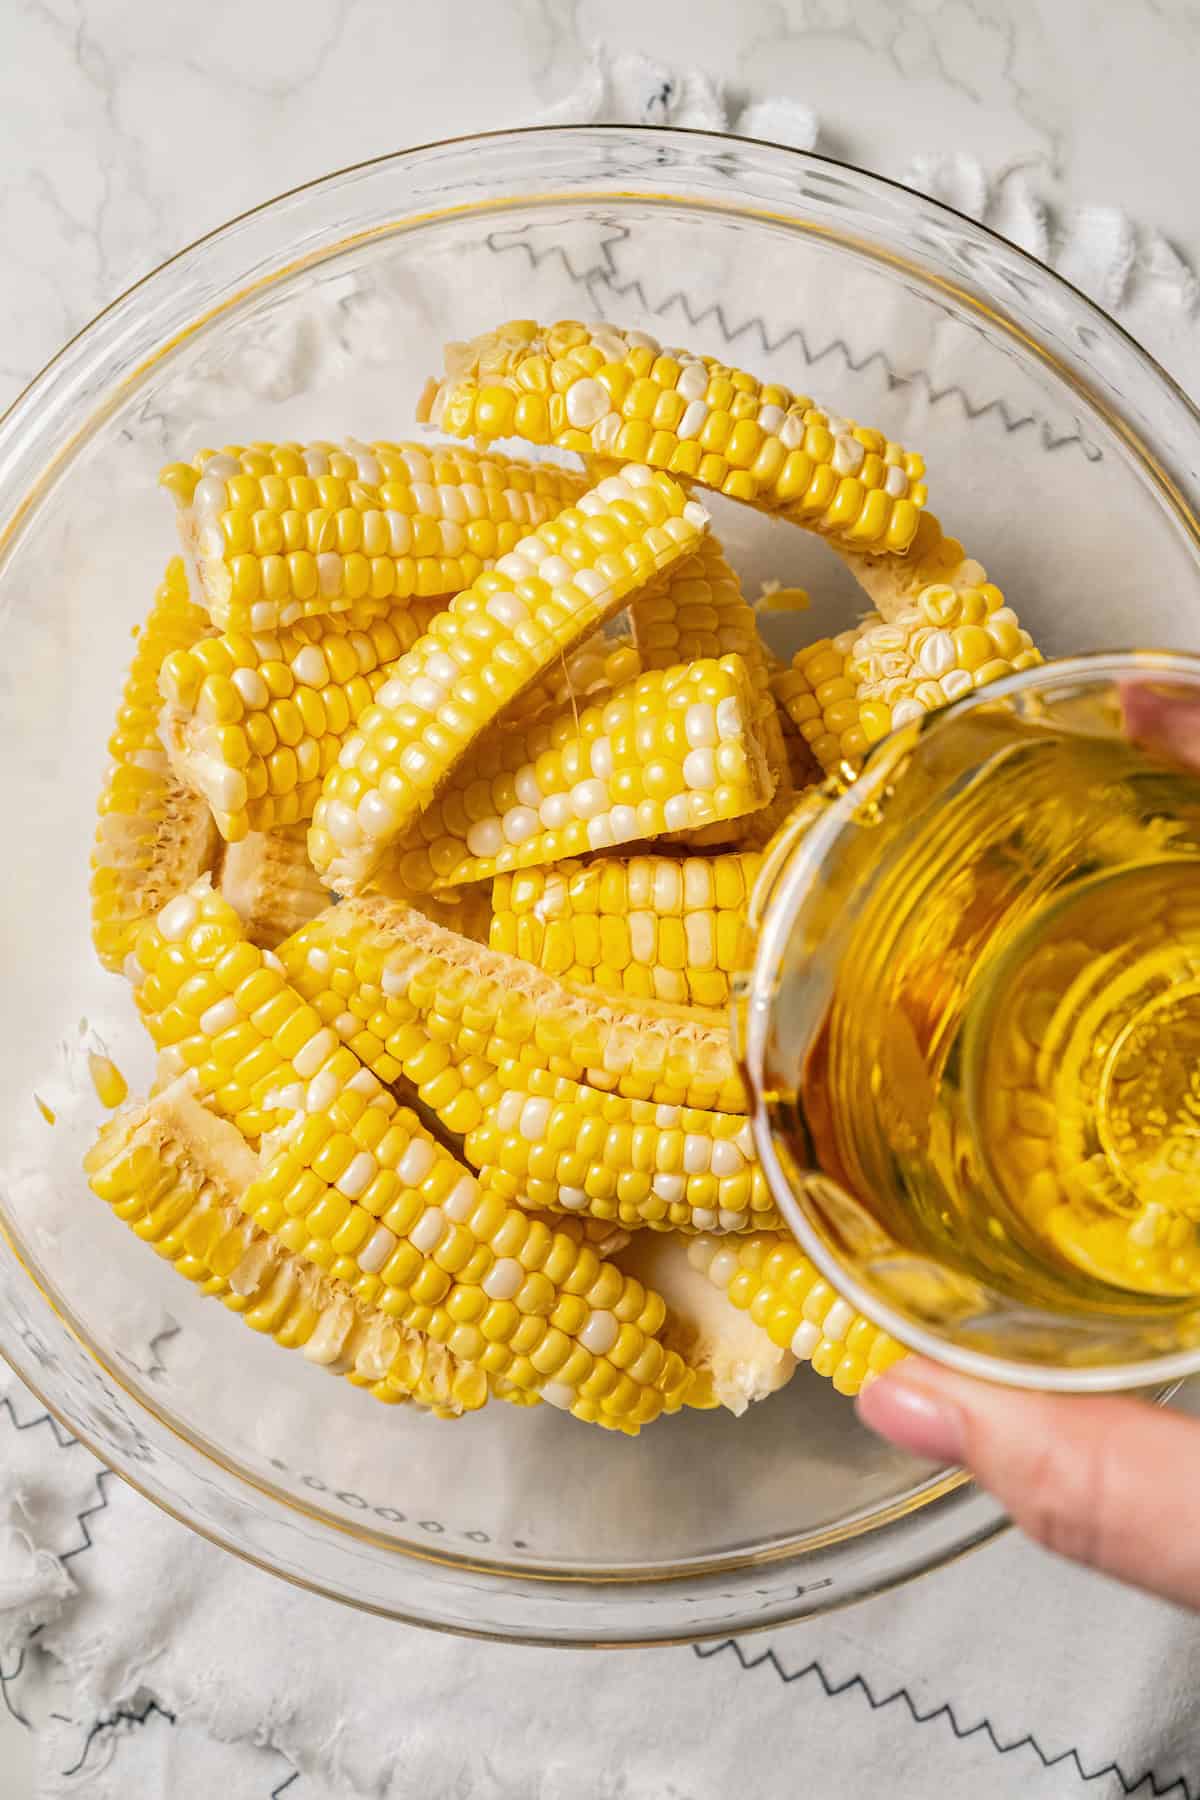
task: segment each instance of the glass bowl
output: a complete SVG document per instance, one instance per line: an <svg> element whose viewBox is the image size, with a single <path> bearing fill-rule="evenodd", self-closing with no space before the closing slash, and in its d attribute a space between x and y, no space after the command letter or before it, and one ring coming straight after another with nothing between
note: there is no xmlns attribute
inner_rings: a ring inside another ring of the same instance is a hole
<svg viewBox="0 0 1200 1800"><path fill-rule="evenodd" d="M98 969L87 938L87 862L105 746L130 640L175 542L171 503L155 489L159 465L200 446L254 438L411 435L414 402L442 344L512 316L607 317L784 380L927 454L934 508L1002 584L1047 653L1157 641L1200 648L1196 584L1200 421L1177 389L1114 325L1060 280L969 221L881 180L781 148L698 133L577 127L440 143L348 170L248 214L176 258L127 294L63 351L0 423L0 755L8 772L8 864L2 893L6 1027L0 1047L0 1348L59 1418L141 1491L214 1540L295 1581L392 1616L479 1634L577 1644L683 1639L776 1623L861 1596L945 1560L1000 1528L999 1511L960 1476L903 1458L858 1427L851 1405L809 1373L748 1415L685 1414L625 1442L555 1413L495 1407L454 1427L377 1404L253 1335L189 1289L88 1194L78 1162L101 1113L84 1075L87 1050L101 1041L139 1089L152 1066L123 981ZM779 649L850 623L863 599L819 540L720 501L712 511L752 595L767 577L812 589L810 612L767 620Z"/></svg>

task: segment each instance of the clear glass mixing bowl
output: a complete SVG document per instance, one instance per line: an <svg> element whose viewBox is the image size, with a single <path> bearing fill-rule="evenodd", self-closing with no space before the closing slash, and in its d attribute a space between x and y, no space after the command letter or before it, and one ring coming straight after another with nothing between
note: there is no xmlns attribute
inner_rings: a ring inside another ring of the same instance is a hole
<svg viewBox="0 0 1200 1800"><path fill-rule="evenodd" d="M88 1194L78 1163L100 1112L80 1067L98 1037L138 1086L151 1066L124 984L97 968L87 938L87 868L94 804L128 640L173 547L172 505L155 488L159 465L206 443L296 436L403 436L440 345L513 315L607 317L783 379L927 454L934 507L1000 581L1047 653L1155 642L1200 649L1196 593L1200 420L1176 388L1113 324L1061 281L967 220L882 180L779 148L699 134L580 127L437 144L348 170L239 219L148 277L70 344L0 423L0 756L5 770L7 867L0 891L6 1001L0 1063L0 1349L53 1411L123 1476L199 1531L289 1578L383 1613L463 1631L572 1644L687 1638L782 1621L860 1596L948 1558L999 1528L998 1511L952 1471L934 1472L886 1448L857 1426L851 1406L809 1374L743 1419L700 1413L663 1422L633 1443L588 1430L554 1411L494 1409L454 1427L377 1404L249 1333L220 1307L201 1300ZM779 648L850 622L862 598L819 541L721 501L715 521L746 577L809 586L811 611L768 621ZM36 1108L35 1091L58 1113L51 1127Z"/></svg>

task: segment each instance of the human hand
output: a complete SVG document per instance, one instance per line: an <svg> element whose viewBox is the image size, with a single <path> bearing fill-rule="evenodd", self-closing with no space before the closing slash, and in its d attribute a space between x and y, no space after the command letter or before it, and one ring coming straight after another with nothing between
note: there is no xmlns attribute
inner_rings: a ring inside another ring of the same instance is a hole
<svg viewBox="0 0 1200 1800"><path fill-rule="evenodd" d="M1048 1549L1200 1611L1200 1537L1195 1528L1195 1495L1200 1477L1200 1422L1174 1415L1134 1398L1057 1396L977 1382L915 1357L903 1360L865 1389L858 1401L859 1415L868 1426L900 1447L936 1460L962 1463L1000 1501L1017 1526ZM1121 694L1125 729L1132 739L1178 763L1200 769L1200 706L1189 696L1132 684Z"/></svg>
<svg viewBox="0 0 1200 1800"><path fill-rule="evenodd" d="M898 1363L864 1389L857 1402L859 1415L869 1427L900 1447L938 1461L962 1463L998 1499L1018 1527L1046 1548L1189 1607L1200 1609L1200 1533L1196 1532L1195 1498L1200 1482L1200 1422L1172 1414L1133 1398L1060 1396L1002 1387L964 1377L913 1356Z"/></svg>

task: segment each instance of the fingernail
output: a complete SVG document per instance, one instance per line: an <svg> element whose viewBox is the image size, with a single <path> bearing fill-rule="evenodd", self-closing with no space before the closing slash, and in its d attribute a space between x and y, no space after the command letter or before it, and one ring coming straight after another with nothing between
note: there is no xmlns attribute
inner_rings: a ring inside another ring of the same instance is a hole
<svg viewBox="0 0 1200 1800"><path fill-rule="evenodd" d="M898 1447L930 1460L941 1462L960 1462L966 1458L966 1437L963 1416L958 1407L924 1387L911 1382L900 1369L874 1380L860 1395L857 1401L858 1416L869 1428Z"/></svg>

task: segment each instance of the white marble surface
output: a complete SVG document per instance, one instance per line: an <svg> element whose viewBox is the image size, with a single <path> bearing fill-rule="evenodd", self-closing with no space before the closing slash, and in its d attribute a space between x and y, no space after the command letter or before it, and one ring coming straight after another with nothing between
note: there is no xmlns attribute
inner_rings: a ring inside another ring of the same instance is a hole
<svg viewBox="0 0 1200 1800"><path fill-rule="evenodd" d="M1189 326L1196 302L1189 270L1200 265L1200 222L1191 185L1194 97L1200 66L1200 4L1189 0L744 0L516 0L458 0L444 7L380 0L216 0L200 10L163 0L0 0L0 408L95 311L175 250L244 208L341 165L442 135L529 122L576 88L593 42L707 70L740 98L788 95L812 105L821 120L820 150L899 177L921 172L932 155L959 154L957 199L986 181L994 210L1014 184L1051 209L1051 240L1085 207L1119 208L1135 224L1131 243L1173 247L1182 260L1166 270L1175 328ZM28 1737L0 1708L0 1800L19 1800L33 1790Z"/></svg>
<svg viewBox="0 0 1200 1800"><path fill-rule="evenodd" d="M965 152L999 193L1020 179L1063 220L1077 206L1117 206L1200 265L1200 225L1188 180L1194 81L1200 64L1200 5L1181 0L793 0L573 0L456 0L453 6L414 5L407 0L212 0L202 11L164 0L2 0L0 27L0 404L4 404L69 335L120 291L180 246L258 200L341 165L441 135L527 122L574 88L593 41L708 70L736 93L795 95L816 108L825 151L901 177L932 152Z"/></svg>

